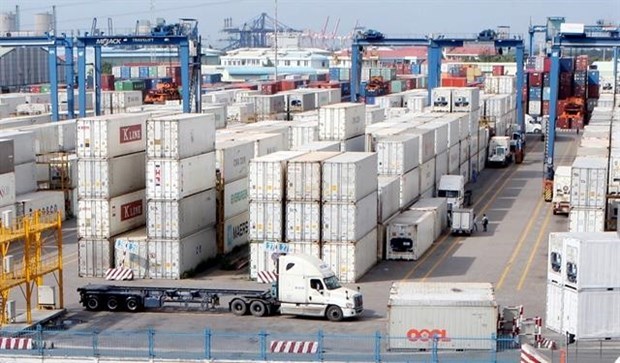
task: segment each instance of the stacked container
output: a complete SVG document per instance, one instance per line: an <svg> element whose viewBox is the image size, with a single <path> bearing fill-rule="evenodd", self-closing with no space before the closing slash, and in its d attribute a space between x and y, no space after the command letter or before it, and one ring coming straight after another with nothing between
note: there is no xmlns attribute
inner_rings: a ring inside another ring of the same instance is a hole
<svg viewBox="0 0 620 363"><path fill-rule="evenodd" d="M109 268L114 266L114 251L113 242L115 236L144 225L146 220L145 179L145 127L147 114L120 114L114 115L79 119L77 123L78 191L78 255L79 275L83 277L103 277Z"/></svg>
<svg viewBox="0 0 620 363"><path fill-rule="evenodd" d="M347 103L340 103L321 107L319 111L319 140L324 141L337 141L341 142L341 151L347 151L360 152L365 150L365 136L364 134L366 122L365 104Z"/></svg>
<svg viewBox="0 0 620 363"><path fill-rule="evenodd" d="M6 215L13 217L15 212L15 200L16 196L15 191L16 185L15 181L14 150L14 140L10 139L0 139L0 190L4 191L0 195L0 220Z"/></svg>
<svg viewBox="0 0 620 363"><path fill-rule="evenodd" d="M354 282L372 267L377 262L377 231L376 227L377 215L377 156L373 153L348 152L334 157L325 161L323 165L322 182L322 237L323 241L322 250L322 258L343 282Z"/></svg>
<svg viewBox="0 0 620 363"><path fill-rule="evenodd" d="M148 209L147 228L148 272L150 278L179 279L205 261L217 255L216 233L215 228L216 219L215 162L215 122L212 114L179 114L149 119L147 123L147 190L146 194Z"/></svg>
<svg viewBox="0 0 620 363"><path fill-rule="evenodd" d="M382 137L376 140L377 162L377 171L380 176L398 176L399 180L399 204L401 209L407 208L420 196L420 169L418 168L420 164L420 143L422 138L418 135L412 134L402 134ZM383 215L379 223L384 222L393 215Z"/></svg>
<svg viewBox="0 0 620 363"><path fill-rule="evenodd" d="M577 157L574 161L571 168L571 191L569 221L569 232L601 232L605 230L605 210L606 204L607 182L608 161L606 157Z"/></svg>

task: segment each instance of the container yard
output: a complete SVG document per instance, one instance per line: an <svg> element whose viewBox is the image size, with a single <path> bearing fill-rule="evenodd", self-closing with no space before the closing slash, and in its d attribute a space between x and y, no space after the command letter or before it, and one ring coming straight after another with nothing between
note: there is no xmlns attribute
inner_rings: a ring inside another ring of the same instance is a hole
<svg viewBox="0 0 620 363"><path fill-rule="evenodd" d="M457 38L435 33L419 38L396 38L362 26L336 44L338 24L328 47L328 18L322 34L303 47L304 35L264 13L250 23L270 22L278 30L235 28L227 17L223 33L240 37L221 52L206 44L197 19L139 21L130 33L111 27L104 34L93 24L92 32L54 35L56 11L39 15L37 32L19 30L20 7L0 15L1 64L15 72L16 59L29 59L43 78L25 77L20 82L0 73L0 237L3 267L0 276L0 360L57 359L264 361L442 361L612 362L620 357L620 275L615 263L620 257L618 225L620 99L617 72L620 28L612 22L587 25L556 17L529 27L530 42L500 27ZM31 48L46 52L19 53Z"/></svg>

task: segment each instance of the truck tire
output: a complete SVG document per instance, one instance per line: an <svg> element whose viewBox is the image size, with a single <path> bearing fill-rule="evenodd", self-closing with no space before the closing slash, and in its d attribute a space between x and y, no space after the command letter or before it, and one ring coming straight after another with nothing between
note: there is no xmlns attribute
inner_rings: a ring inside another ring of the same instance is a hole
<svg viewBox="0 0 620 363"><path fill-rule="evenodd" d="M248 307L245 301L244 301L240 299L234 299L230 304L230 309L234 315L241 316L246 315L248 311Z"/></svg>
<svg viewBox="0 0 620 363"><path fill-rule="evenodd" d="M334 322L341 321L343 318L343 313L341 308L337 306L333 305L332 305L327 308L326 315L327 319Z"/></svg>
<svg viewBox="0 0 620 363"><path fill-rule="evenodd" d="M100 301L98 296L94 295L91 295L87 297L86 306L87 310L94 311L98 310L100 307Z"/></svg>
<svg viewBox="0 0 620 363"><path fill-rule="evenodd" d="M136 312L140 310L141 306L140 302L138 298L134 296L131 296L126 299L125 304L126 309L131 312Z"/></svg>
<svg viewBox="0 0 620 363"><path fill-rule="evenodd" d="M116 311L118 310L120 305L118 300L116 296L109 296L106 302L106 306L109 311Z"/></svg>
<svg viewBox="0 0 620 363"><path fill-rule="evenodd" d="M268 315L266 304L261 301L257 300L253 300L250 304L249 308L252 315L256 317L262 317Z"/></svg>

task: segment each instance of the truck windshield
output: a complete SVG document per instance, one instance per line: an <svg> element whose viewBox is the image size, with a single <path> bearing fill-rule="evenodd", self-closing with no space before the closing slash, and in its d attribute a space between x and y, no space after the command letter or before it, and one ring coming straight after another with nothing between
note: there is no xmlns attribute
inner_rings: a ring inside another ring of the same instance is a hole
<svg viewBox="0 0 620 363"><path fill-rule="evenodd" d="M448 190L438 190L437 195L438 197L443 198L443 197L448 198L457 198L459 197L459 193L458 191Z"/></svg>
<svg viewBox="0 0 620 363"><path fill-rule="evenodd" d="M325 279L324 280L325 285L328 290L332 290L340 288L341 286L336 276L332 276Z"/></svg>

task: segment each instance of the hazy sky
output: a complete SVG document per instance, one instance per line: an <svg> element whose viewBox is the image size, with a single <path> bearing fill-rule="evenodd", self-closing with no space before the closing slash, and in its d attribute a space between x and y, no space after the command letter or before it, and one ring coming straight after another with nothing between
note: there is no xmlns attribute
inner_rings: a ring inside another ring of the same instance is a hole
<svg viewBox="0 0 620 363"><path fill-rule="evenodd" d="M331 0L278 0L278 19L286 25L302 30L309 29L320 32L329 16L328 34L333 31L336 21L340 19L338 34L348 34L358 21L361 26L376 29L390 35L415 35L433 33L460 34L478 32L483 29L504 25L511 26L512 32L525 35L531 18L533 24L543 24L547 16L565 16L568 22L592 24L598 19L620 21L620 0ZM274 15L275 0L0 0L0 12L13 11L16 5L20 5L22 30L34 29L34 14L51 10L51 5L56 5L58 17L58 28L62 31L76 29L89 30L94 17L98 18L99 29L107 29L107 17L113 18L114 29L126 31L135 27L136 20L162 17L171 23L182 17L198 18L204 43L215 43L223 36L219 31L226 17L232 17L234 25L239 25L263 12Z"/></svg>

